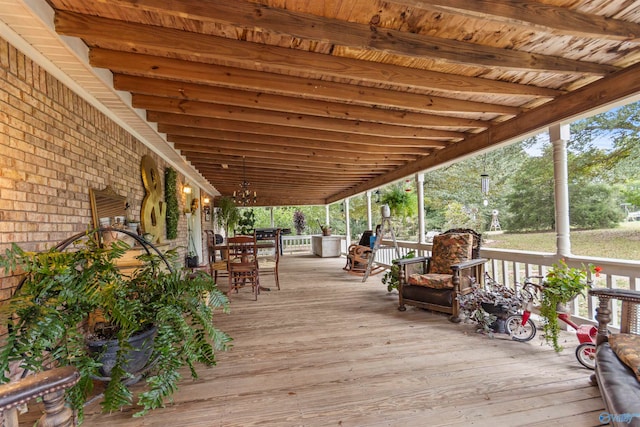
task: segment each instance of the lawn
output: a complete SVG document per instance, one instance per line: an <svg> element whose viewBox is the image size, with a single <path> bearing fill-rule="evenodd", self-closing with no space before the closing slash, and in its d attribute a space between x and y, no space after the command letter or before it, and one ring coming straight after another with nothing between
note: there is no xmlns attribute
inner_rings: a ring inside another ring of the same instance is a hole
<svg viewBox="0 0 640 427"><path fill-rule="evenodd" d="M612 229L586 230L575 230L571 232L571 252L576 255L633 260L640 260L640 221L620 223L620 227ZM485 240L482 246L495 248L547 252L556 253L556 237L555 232L511 234L507 232L503 233L488 232L483 235Z"/></svg>

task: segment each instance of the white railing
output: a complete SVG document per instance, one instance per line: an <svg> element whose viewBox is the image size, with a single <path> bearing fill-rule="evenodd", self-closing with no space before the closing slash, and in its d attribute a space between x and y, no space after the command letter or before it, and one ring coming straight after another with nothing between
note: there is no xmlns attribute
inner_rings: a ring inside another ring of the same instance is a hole
<svg viewBox="0 0 640 427"><path fill-rule="evenodd" d="M311 235L287 235L282 237L283 253L306 252L311 252Z"/></svg>
<svg viewBox="0 0 640 427"><path fill-rule="evenodd" d="M481 257L489 259L485 270L496 280L516 288L519 283L523 282L526 276L537 275L545 275L547 271L558 259L555 254L512 250L486 248L481 250ZM640 289L640 262L636 261L577 256L564 259L569 266L576 267L591 264L601 267L600 277L592 278L595 287L620 288L636 290ZM583 298L579 297L574 303L572 308L574 317L580 322L588 321L593 322L597 302L592 298ZM397 258L395 249L392 242L384 240L376 255L376 262L390 267L393 259ZM412 250L416 251L416 255L430 255L431 245L404 241L397 241L401 257ZM619 308L612 310L612 326L619 325Z"/></svg>

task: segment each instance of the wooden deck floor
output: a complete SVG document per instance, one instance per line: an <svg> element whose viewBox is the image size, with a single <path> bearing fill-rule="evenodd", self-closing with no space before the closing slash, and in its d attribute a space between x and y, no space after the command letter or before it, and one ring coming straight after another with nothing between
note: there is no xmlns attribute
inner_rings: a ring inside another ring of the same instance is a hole
<svg viewBox="0 0 640 427"><path fill-rule="evenodd" d="M567 335L565 352L557 355L537 337L530 343L519 343L504 339L492 339L475 333L473 326L448 322L444 316L413 308L403 313L397 311L397 297L387 292L377 275L365 282L342 271L344 259L317 258L310 255L286 255L281 260L281 291L263 292L256 303L248 290L232 296L232 314L218 316L217 324L235 339L232 351L219 354L217 367L201 370L198 381L184 380L170 405L141 418L131 418L131 410L106 415L98 413L97 405L87 408L85 426L413 426L476 425L480 426L549 425L596 426L603 405L597 388L588 384L590 372L579 365L573 353L578 340ZM267 287L274 282L271 276L262 280Z"/></svg>

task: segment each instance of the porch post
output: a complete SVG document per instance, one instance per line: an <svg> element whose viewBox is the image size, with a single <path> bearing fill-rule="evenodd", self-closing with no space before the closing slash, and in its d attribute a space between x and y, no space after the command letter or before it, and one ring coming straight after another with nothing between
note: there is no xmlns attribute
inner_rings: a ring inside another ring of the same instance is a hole
<svg viewBox="0 0 640 427"><path fill-rule="evenodd" d="M274 217L274 208L272 205L270 208L270 227L273 228L275 224Z"/></svg>
<svg viewBox="0 0 640 427"><path fill-rule="evenodd" d="M371 198L371 191L367 191L366 193L367 205L367 230L372 230L372 219Z"/></svg>
<svg viewBox="0 0 640 427"><path fill-rule="evenodd" d="M345 218L346 228L345 235L346 233L346 248L350 247L351 242L351 238L350 237L351 233L350 228L350 223L349 202L349 198L345 198L344 201Z"/></svg>
<svg viewBox="0 0 640 427"><path fill-rule="evenodd" d="M327 204L325 206L325 224L329 226L330 226L330 206L331 205Z"/></svg>
<svg viewBox="0 0 640 427"><path fill-rule="evenodd" d="M569 206L568 181L567 150L566 146L570 136L570 129L568 124L563 125L554 125L549 128L550 137L553 147L554 177L555 203L556 252L559 257L571 256L570 233Z"/></svg>
<svg viewBox="0 0 640 427"><path fill-rule="evenodd" d="M422 244L426 243L425 229L424 206L424 174L419 172L416 176L416 184L418 199L418 223L419 227L418 236L418 242Z"/></svg>

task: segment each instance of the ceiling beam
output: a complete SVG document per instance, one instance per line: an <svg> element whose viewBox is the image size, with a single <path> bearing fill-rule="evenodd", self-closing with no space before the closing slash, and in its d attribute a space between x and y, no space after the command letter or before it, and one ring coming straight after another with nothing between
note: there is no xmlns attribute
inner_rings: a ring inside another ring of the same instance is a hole
<svg viewBox="0 0 640 427"><path fill-rule="evenodd" d="M387 153L391 151L389 147L379 144L369 144L369 145L309 140L297 138L286 138L237 132L231 132L161 124L157 127L159 132L167 134L167 138L171 140L174 136L195 137L194 144L198 141L208 147L214 140L217 146L226 143L244 147L246 143L251 143L275 147L288 147L296 150L330 152L335 154L350 155L356 153L365 154L374 154ZM423 142L423 146L417 145L410 147L394 146L392 151L397 154L422 155L431 153L432 149L428 143Z"/></svg>
<svg viewBox="0 0 640 427"><path fill-rule="evenodd" d="M148 110L240 121L312 129L328 130L384 137L393 137L423 139L433 139L435 135L442 135L443 131L412 127L373 123L349 120L342 120L299 114L276 112L242 107L224 106L201 102L158 97L143 95L134 95L131 102L134 107ZM442 136L436 136L437 140Z"/></svg>
<svg viewBox="0 0 640 427"><path fill-rule="evenodd" d="M466 126L480 127L485 123L481 121L454 117L430 116L426 114L417 114L411 111L429 111L430 100L428 95L418 93L400 92L393 90L311 79L292 76L285 76L257 71L154 56L92 48L89 55L91 65L100 68L108 68L115 73L141 75L149 77L192 82L258 92L263 94L268 93L321 101L358 105L381 110L393 120L402 119L407 125L418 126L424 122L423 126L439 123L443 126L452 125L465 125L460 123L466 121ZM520 111L513 107L499 107L495 104L486 104L492 106L490 112L515 115Z"/></svg>
<svg viewBox="0 0 640 427"><path fill-rule="evenodd" d="M269 27L280 26L274 31L310 40L327 41L336 45L359 49L375 50L417 59L427 57L458 64L515 70L532 70L543 72L595 75L604 75L617 70L612 66L492 47L471 43L400 31L386 28L382 31L374 31L368 24L350 23L316 16L291 13L281 23L271 22ZM186 54L198 53L200 57L226 61L244 68L254 68L257 61L262 66L277 64L278 72L292 71L297 72L308 69L311 64L321 69L323 74L344 77L343 68L353 69L362 79L374 82L387 82L389 77L382 80L373 76L381 71L366 66L366 62L348 58L325 55L329 58L324 66L318 63L317 54L298 50L248 43L224 38L214 41L206 34L186 33L180 29L170 29L89 16L71 12L57 12L55 19L56 32L89 40L99 37L155 50L160 44L163 50ZM190 11L175 11L180 5L201 11L194 19L201 20L206 16L212 22L238 23L225 18L230 15L244 22L239 24L252 29L258 26L252 18L261 13L254 5L250 17L243 17L233 9L253 5L242 2L211 2L201 6L194 0L183 2L162 2L163 14L169 8L178 14ZM317 36L309 32L324 28L328 29ZM375 68L384 68L382 63ZM269 12L278 12L275 8Z"/></svg>
<svg viewBox="0 0 640 427"><path fill-rule="evenodd" d="M189 115L169 113L147 110L147 121L158 123L158 130L163 133L171 133L173 128L191 128L195 131L203 131L212 130L222 132L238 132L260 136L262 138L275 137L290 140L300 140L306 143L336 143L357 146L361 145L368 146L382 146L398 148L405 147L422 147L443 148L448 144L437 140L436 136L432 139L393 138L336 132L328 130L294 128L269 124L244 122ZM442 135L442 140L451 140L451 135Z"/></svg>
<svg viewBox="0 0 640 427"><path fill-rule="evenodd" d="M277 95L254 91L224 88L200 84L116 74L114 78L114 85L116 89L138 94L143 94L193 100L218 104L304 114L353 120L358 120L396 124L404 124L393 120L393 116L389 115L387 110L373 109L368 106L352 105L352 100L348 100L350 104L315 100L289 96ZM513 109L506 111L502 105L433 96L422 96L422 107L405 107L406 111L423 114L427 112L444 113L475 113L479 111L504 114L518 110ZM404 94L398 94L399 98Z"/></svg>

